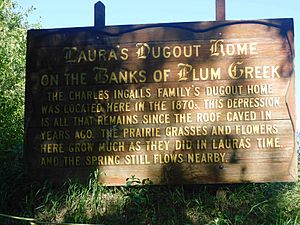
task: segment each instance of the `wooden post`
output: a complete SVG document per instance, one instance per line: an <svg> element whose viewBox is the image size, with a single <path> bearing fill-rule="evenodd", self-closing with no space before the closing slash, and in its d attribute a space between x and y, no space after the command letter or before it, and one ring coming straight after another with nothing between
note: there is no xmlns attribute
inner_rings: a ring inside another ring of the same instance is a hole
<svg viewBox="0 0 300 225"><path fill-rule="evenodd" d="M100 1L98 1L94 6L94 26L97 27L105 27L105 5Z"/></svg>
<svg viewBox="0 0 300 225"><path fill-rule="evenodd" d="M225 19L225 0L216 0L216 21L224 21Z"/></svg>

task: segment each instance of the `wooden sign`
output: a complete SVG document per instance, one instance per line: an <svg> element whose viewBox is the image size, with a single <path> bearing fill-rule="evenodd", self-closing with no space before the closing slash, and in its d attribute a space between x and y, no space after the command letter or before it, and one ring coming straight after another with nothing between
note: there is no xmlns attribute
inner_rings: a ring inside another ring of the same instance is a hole
<svg viewBox="0 0 300 225"><path fill-rule="evenodd" d="M271 182L276 181L289 182L297 180L297 158L295 142L295 94L293 19L276 19L276 20L230 21L114 26L40 30L28 30L27 72L26 83L25 157L29 172L36 178L50 178L54 180L64 180L70 178L87 179L91 172L99 169L100 181L108 185L123 185L131 178L162 184L238 183L247 182Z"/></svg>

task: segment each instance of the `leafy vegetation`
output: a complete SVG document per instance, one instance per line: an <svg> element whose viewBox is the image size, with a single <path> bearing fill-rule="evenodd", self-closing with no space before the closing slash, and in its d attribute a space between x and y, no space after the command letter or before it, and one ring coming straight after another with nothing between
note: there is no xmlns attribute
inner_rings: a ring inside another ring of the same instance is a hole
<svg viewBox="0 0 300 225"><path fill-rule="evenodd" d="M1 182L0 187L0 213L23 216L37 219L39 221L103 224L229 224L291 224L295 225L300 223L300 182L293 184L276 183L262 184L220 185L182 186L170 186L134 185L123 187L107 187L97 182L98 171L92 175L86 184L77 183L70 181L61 186L56 186L49 183L36 183L26 177L21 167L11 164L10 168L2 169L0 175ZM0 218L0 224L11 224L12 220Z"/></svg>
<svg viewBox="0 0 300 225"><path fill-rule="evenodd" d="M279 183L263 184L219 185L184 186L153 186L149 183L140 187L138 178L128 179L128 187L107 187L97 182L98 172L97 170L85 184L78 183L70 181L61 186L45 182L37 182L30 179L24 171L21 158L22 152L10 150L21 150L23 135L24 79L25 67L26 30L29 26L26 22L26 12L16 12L17 6L10 0L0 0L0 7L0 142L0 213L32 218L39 221L108 224L218 224L271 224L278 225L285 224L293 225L300 224L300 182L292 184ZM0 224L30 224L26 221L5 218L0 216Z"/></svg>
<svg viewBox="0 0 300 225"><path fill-rule="evenodd" d="M26 19L28 12L17 12L18 6L10 0L1 0L0 5L0 81L0 151L20 148L23 141L24 99L25 68L26 42L26 33L28 26Z"/></svg>

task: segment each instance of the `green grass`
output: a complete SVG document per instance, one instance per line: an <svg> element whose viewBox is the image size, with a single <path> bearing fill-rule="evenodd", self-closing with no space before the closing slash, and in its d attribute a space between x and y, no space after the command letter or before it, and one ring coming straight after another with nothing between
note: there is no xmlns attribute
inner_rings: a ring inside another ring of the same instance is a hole
<svg viewBox="0 0 300 225"><path fill-rule="evenodd" d="M285 224L293 225L300 224L300 182L288 184L282 183L252 184L226 185L160 186L153 186L149 185L139 186L136 181L125 187L107 187L97 182L98 171L92 174L86 185L69 181L59 187L46 182L42 183L32 181L23 173L23 169L18 158L13 158L1 166L0 179L0 213L34 218L40 221L106 224L203 224L268 224L280 225ZM0 218L0 224L30 224L14 220Z"/></svg>

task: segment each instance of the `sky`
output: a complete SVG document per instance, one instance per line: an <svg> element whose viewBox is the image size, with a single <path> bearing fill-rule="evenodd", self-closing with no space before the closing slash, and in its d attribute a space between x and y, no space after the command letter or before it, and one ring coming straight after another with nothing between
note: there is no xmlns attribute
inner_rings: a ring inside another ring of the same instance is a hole
<svg viewBox="0 0 300 225"><path fill-rule="evenodd" d="M173 0L101 0L106 7L106 25L144 24L151 23L176 22L211 21L215 21L215 0L185 0L183 1ZM33 23L40 22L43 28L83 27L88 26L93 26L94 22L94 4L99 1L93 0L16 0L23 8L27 9L32 6L36 9L29 15L29 22ZM300 17L300 0L226 0L226 20L233 20L261 19L282 18L293 18L295 30L295 50L296 54L295 63L295 67L296 75L300 68L300 52L300 37L299 33ZM300 92L300 79L296 77L296 97ZM300 130L300 110L297 111L297 130ZM300 106L300 98L296 98L298 109Z"/></svg>

